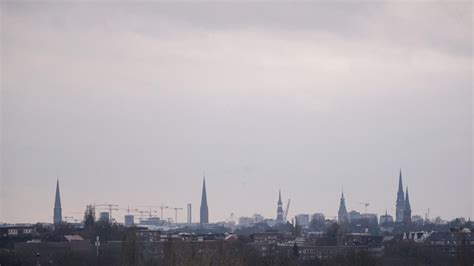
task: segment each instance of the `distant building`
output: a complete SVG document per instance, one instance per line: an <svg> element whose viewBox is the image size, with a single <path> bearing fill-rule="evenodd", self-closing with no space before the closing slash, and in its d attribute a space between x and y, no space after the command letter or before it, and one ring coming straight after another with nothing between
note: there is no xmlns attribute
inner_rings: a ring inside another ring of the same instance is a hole
<svg viewBox="0 0 474 266"><path fill-rule="evenodd" d="M345 203L344 193L343 190L341 196L340 200L340 204L338 212L338 221L340 224L344 224L349 222L349 219Z"/></svg>
<svg viewBox="0 0 474 266"><path fill-rule="evenodd" d="M361 218L364 222L365 225L378 225L378 218L377 214L369 213L363 213L365 214L361 214Z"/></svg>
<svg viewBox="0 0 474 266"><path fill-rule="evenodd" d="M134 219L134 215L125 215L124 218L125 223L124 221L125 228L126 227L131 227L135 224Z"/></svg>
<svg viewBox="0 0 474 266"><path fill-rule="evenodd" d="M295 220L298 225L303 226L308 226L310 221L310 217L309 214L297 214L299 215L295 215Z"/></svg>
<svg viewBox="0 0 474 266"><path fill-rule="evenodd" d="M239 226L242 227L247 227L252 225L256 222L255 221L253 218L249 217L239 217Z"/></svg>
<svg viewBox="0 0 474 266"><path fill-rule="evenodd" d="M165 221L160 219L159 217L151 217L144 219L140 220L139 224L141 225L148 226L161 226L165 224Z"/></svg>
<svg viewBox="0 0 474 266"><path fill-rule="evenodd" d="M412 215L411 222L414 224L418 225L422 225L424 224L424 220L423 217L422 217L419 215L414 215L413 217Z"/></svg>
<svg viewBox="0 0 474 266"><path fill-rule="evenodd" d="M393 223L393 217L387 213L387 210L385 214L380 216L379 221L379 222L381 226L385 226Z"/></svg>
<svg viewBox="0 0 474 266"><path fill-rule="evenodd" d="M59 184L59 180L57 180L56 192L55 197L54 211L53 222L55 224L60 224L62 221L62 212L60 196Z"/></svg>
<svg viewBox="0 0 474 266"><path fill-rule="evenodd" d="M206 186L205 181L205 177L203 177L202 196L201 200L200 213L200 223L203 224L208 224L209 222L209 217L207 199Z"/></svg>
<svg viewBox="0 0 474 266"><path fill-rule="evenodd" d="M260 223L264 222L265 218L264 219L263 215L259 214L254 214L252 218L253 218L255 223Z"/></svg>
<svg viewBox="0 0 474 266"><path fill-rule="evenodd" d="M279 197L277 205L277 217L276 219L278 223L283 223L284 221L284 213L282 205L281 194L281 190L279 190Z"/></svg>
<svg viewBox="0 0 474 266"><path fill-rule="evenodd" d="M33 236L37 234L37 232L34 226L28 225L7 225L9 226L4 226L0 227L0 237L18 237Z"/></svg>
<svg viewBox="0 0 474 266"><path fill-rule="evenodd" d="M99 215L99 221L108 222L109 222L110 218L110 216L109 212L100 212Z"/></svg>
<svg viewBox="0 0 474 266"><path fill-rule="evenodd" d="M192 222L192 205L193 204L189 203L187 205L187 224L191 224Z"/></svg>
<svg viewBox="0 0 474 266"><path fill-rule="evenodd" d="M352 211L348 213L348 220L352 221L351 222L351 223L354 222L360 221L362 218L361 213L354 210L352 210Z"/></svg>
<svg viewBox="0 0 474 266"><path fill-rule="evenodd" d="M316 221L320 223L324 223L325 222L325 218L324 214L320 213L316 213L312 215L311 220L312 221Z"/></svg>
<svg viewBox="0 0 474 266"><path fill-rule="evenodd" d="M135 231L136 236L139 241L144 242L159 242L161 239L161 231L153 230L137 230L139 231Z"/></svg>
<svg viewBox="0 0 474 266"><path fill-rule="evenodd" d="M367 226L374 225L372 226L378 225L378 218L376 214L370 213L362 213L352 210L349 214L349 220L352 225L362 225Z"/></svg>

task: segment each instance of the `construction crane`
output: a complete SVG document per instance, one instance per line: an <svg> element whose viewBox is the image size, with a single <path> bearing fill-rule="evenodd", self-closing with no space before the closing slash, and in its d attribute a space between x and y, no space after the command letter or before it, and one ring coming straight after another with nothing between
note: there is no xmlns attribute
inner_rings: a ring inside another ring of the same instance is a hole
<svg viewBox="0 0 474 266"><path fill-rule="evenodd" d="M64 217L66 224L68 221L68 219L74 219L74 217L70 216L64 216L63 219Z"/></svg>
<svg viewBox="0 0 474 266"><path fill-rule="evenodd" d="M179 223L178 222L177 217L178 210L183 210L183 208L179 208L173 207L170 209L173 209L175 212L175 224Z"/></svg>
<svg viewBox="0 0 474 266"><path fill-rule="evenodd" d="M165 204L162 204L158 206L154 205L150 206L141 206L139 207L144 207L149 208L149 211L150 219L152 215L151 216L152 210L150 209L155 208L159 208L161 212L160 213L160 219L163 220L163 210L168 208L170 207L163 205Z"/></svg>
<svg viewBox="0 0 474 266"><path fill-rule="evenodd" d="M285 222L287 221L287 217L290 206L290 202L291 200L289 197L287 204L287 206L285 210L284 216L284 220Z"/></svg>
<svg viewBox="0 0 474 266"><path fill-rule="evenodd" d="M160 215L160 219L163 220L163 211L164 209L168 209L169 207L170 206L166 206L163 204L162 203L159 207L161 211Z"/></svg>
<svg viewBox="0 0 474 266"><path fill-rule="evenodd" d="M370 204L371 203L365 202L359 202L359 204L361 204L365 206L365 212L367 215L367 209Z"/></svg>
<svg viewBox="0 0 474 266"><path fill-rule="evenodd" d="M136 209L136 211L134 212L140 213L141 217L138 219L143 220L144 218L144 213L148 213L148 211L145 211Z"/></svg>
<svg viewBox="0 0 474 266"><path fill-rule="evenodd" d="M136 209L132 209L129 207L127 208L119 208L119 210L126 210L127 211L127 215L130 215L130 212L135 212L140 210Z"/></svg>
<svg viewBox="0 0 474 266"><path fill-rule="evenodd" d="M95 206L93 207L95 207L99 206L100 208L109 210L110 219L112 222L112 212L113 210L117 210L118 212L119 208L118 210L118 205L114 204L95 204Z"/></svg>

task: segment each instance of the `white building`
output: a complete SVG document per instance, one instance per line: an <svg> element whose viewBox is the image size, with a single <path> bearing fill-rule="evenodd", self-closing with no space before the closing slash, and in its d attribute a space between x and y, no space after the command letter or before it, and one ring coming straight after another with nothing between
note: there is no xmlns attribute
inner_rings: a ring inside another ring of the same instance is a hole
<svg viewBox="0 0 474 266"><path fill-rule="evenodd" d="M298 225L303 226L308 226L310 221L310 217L309 214L299 214L295 216L295 220Z"/></svg>

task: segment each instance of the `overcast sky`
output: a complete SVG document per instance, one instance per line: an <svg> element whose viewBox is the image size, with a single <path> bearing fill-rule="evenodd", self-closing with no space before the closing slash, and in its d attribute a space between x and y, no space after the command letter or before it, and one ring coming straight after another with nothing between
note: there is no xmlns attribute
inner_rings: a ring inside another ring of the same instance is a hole
<svg viewBox="0 0 474 266"><path fill-rule="evenodd" d="M232 212L238 217L258 213L275 218L279 187L284 201L291 197L290 215L321 212L330 217L337 214L341 187L344 187L348 210L364 211L363 202L370 202L369 212L394 214L399 168L403 170L404 185L408 185L413 213L423 215L430 208L432 217L449 218L473 215L472 100L472 1L456 2L313 3L153 3L45 3L15 4L2 1L1 6L1 110L1 203L0 222L21 222L52 221L56 178L60 179L63 215L81 217L87 203L113 203L125 208L164 204L184 208L187 203L193 203L193 221L198 221L202 174L205 170L211 222L227 219ZM181 211L178 220L185 221L185 211ZM165 217L174 217L174 212L167 211Z"/></svg>

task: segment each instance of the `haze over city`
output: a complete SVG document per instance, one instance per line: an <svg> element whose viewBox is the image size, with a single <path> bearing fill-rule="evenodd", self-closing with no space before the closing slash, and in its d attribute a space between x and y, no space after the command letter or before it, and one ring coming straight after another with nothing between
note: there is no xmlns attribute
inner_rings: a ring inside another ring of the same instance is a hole
<svg viewBox="0 0 474 266"><path fill-rule="evenodd" d="M284 200L291 198L290 214L322 212L329 217L337 215L341 190L344 186L347 209L364 211L363 202L370 202L369 212L394 214L399 170L403 170L404 184L409 185L412 213L424 216L429 207L431 215L450 219L461 216L473 218L472 102L472 3L425 2L421 3L273 3L149 3L112 5L105 3L23 3L1 2L1 172L0 221L10 223L52 221L56 181L60 180L63 215L82 217L86 205L92 203L111 203L123 206L141 206L165 204L185 208L187 203L193 203L193 220L197 220L203 174L205 170L210 222L225 220L232 212L239 217L257 213L274 219L279 188ZM177 219L184 221L186 213L182 211Z"/></svg>

